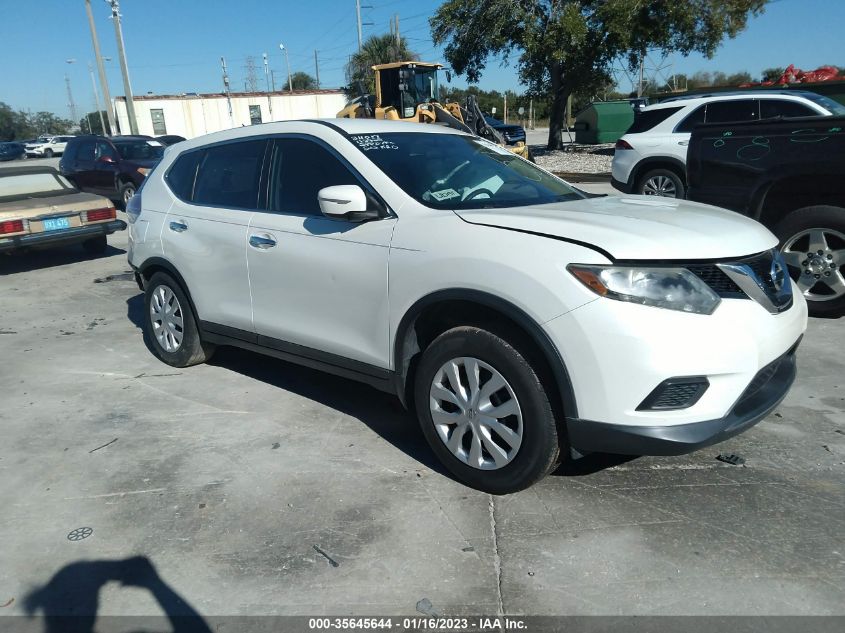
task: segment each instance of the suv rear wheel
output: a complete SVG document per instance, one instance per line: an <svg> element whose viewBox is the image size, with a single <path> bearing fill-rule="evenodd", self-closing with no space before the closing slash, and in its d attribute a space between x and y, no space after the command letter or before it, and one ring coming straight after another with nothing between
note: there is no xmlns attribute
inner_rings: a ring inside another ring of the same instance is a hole
<svg viewBox="0 0 845 633"><path fill-rule="evenodd" d="M834 317L845 315L845 208L829 206L811 206L793 212L784 218L776 227L775 232L780 241L790 274L807 300L809 313L813 316Z"/></svg>
<svg viewBox="0 0 845 633"><path fill-rule="evenodd" d="M528 487L553 470L558 464L560 449L556 419L544 385L535 370L522 354L506 340L488 331L475 327L456 327L438 336L424 352L415 377L415 400L418 417L425 437L443 464L462 482L477 489L496 494L512 493Z"/></svg>
<svg viewBox="0 0 845 633"><path fill-rule="evenodd" d="M681 178L672 170L660 168L651 170L647 172L639 179L636 190L637 193L643 195L653 195L657 196L683 199L685 196L685 185Z"/></svg>
<svg viewBox="0 0 845 633"><path fill-rule="evenodd" d="M154 274L146 285L144 330L152 351L164 362L175 367L186 367L204 362L210 358L214 351L214 346L203 342L200 337L195 318L185 292L168 274L158 272Z"/></svg>
<svg viewBox="0 0 845 633"><path fill-rule="evenodd" d="M129 201L134 195L136 191L136 188L134 184L130 182L124 183L121 188L119 193L120 197L120 201L122 206L124 210Z"/></svg>

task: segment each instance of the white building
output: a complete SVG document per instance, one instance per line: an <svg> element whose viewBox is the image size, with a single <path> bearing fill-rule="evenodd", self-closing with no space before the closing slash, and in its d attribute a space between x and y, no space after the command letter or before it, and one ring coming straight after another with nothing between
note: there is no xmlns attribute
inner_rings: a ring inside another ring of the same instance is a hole
<svg viewBox="0 0 845 633"><path fill-rule="evenodd" d="M232 93L227 97L225 93L203 94L191 93L179 95L152 95L134 96L135 112L139 134L152 136L175 135L191 138L216 131L265 122L307 118L332 118L345 107L347 100L343 92L338 90L296 90L292 92L252 93ZM130 134L130 129L125 96L115 98L115 110L120 134Z"/></svg>

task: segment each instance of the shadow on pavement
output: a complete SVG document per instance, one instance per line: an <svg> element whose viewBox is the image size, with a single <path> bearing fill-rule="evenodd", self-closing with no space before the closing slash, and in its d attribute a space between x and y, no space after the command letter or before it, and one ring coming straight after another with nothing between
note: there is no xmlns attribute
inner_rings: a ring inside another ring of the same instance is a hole
<svg viewBox="0 0 845 633"><path fill-rule="evenodd" d="M249 351L224 346L219 348L208 364L225 368L320 403L358 419L391 444L425 466L447 477L455 479L433 454L420 429L414 413L405 410L396 397L349 379L343 378ZM596 453L585 456L577 460L569 460L551 474L555 476L576 477L589 475L634 460L635 456L616 455ZM143 332L144 298L141 293L127 299L127 318ZM152 354L150 343L144 335L144 344Z"/></svg>
<svg viewBox="0 0 845 633"><path fill-rule="evenodd" d="M125 250L110 245L103 253L91 254L84 250L81 245L76 244L43 250L37 250L21 253L13 253L9 255L0 255L0 276L59 266L86 261L106 258L126 253Z"/></svg>
<svg viewBox="0 0 845 633"><path fill-rule="evenodd" d="M139 556L122 560L99 560L74 562L60 569L45 585L30 592L24 599L24 610L31 616L39 612L43 618L45 633L93 633L97 616L100 589L109 582L116 582L123 586L147 589L163 611L173 633L210 633L211 629L199 613L161 579L148 557Z"/></svg>

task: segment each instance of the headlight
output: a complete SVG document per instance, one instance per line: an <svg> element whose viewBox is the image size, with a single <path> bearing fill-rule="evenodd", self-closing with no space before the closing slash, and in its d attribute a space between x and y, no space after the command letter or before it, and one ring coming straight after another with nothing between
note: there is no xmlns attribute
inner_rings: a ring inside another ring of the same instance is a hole
<svg viewBox="0 0 845 633"><path fill-rule="evenodd" d="M583 265L571 265L566 268L588 288L597 294L607 298L674 310L700 314L712 314L721 301L720 297L702 280L685 268Z"/></svg>
<svg viewBox="0 0 845 633"><path fill-rule="evenodd" d="M137 172L146 177L151 170L150 168L142 167L137 167Z"/></svg>

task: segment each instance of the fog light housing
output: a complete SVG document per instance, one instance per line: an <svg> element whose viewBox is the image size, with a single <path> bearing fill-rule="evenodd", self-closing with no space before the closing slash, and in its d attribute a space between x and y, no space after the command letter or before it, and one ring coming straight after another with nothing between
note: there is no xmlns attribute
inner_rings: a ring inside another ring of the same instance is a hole
<svg viewBox="0 0 845 633"><path fill-rule="evenodd" d="M695 376L693 377L676 377L665 380L656 387L642 402L637 408L637 411L660 411L686 409L697 403L709 386L709 380L703 376Z"/></svg>

